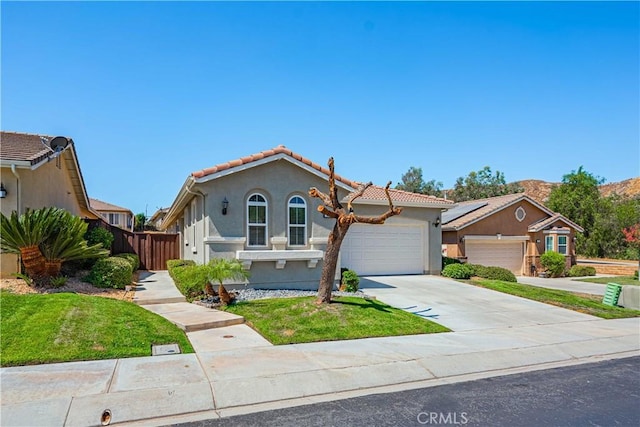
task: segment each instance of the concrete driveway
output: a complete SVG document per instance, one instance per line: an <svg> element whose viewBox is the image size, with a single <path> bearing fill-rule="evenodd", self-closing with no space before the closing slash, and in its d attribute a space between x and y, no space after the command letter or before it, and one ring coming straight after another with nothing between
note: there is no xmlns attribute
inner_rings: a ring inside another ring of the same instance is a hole
<svg viewBox="0 0 640 427"><path fill-rule="evenodd" d="M588 315L541 303L462 283L439 276L416 275L414 276L369 276L361 279L360 288L365 292L392 306L425 316L455 331L466 331L539 325L547 325L599 319Z"/></svg>
<svg viewBox="0 0 640 427"><path fill-rule="evenodd" d="M540 287L554 289L570 291L571 292L584 293L596 295L605 295L606 285L602 284L583 282L576 280L573 278L543 278L535 277L519 276L517 279L519 283ZM612 282L615 282L615 277L612 277Z"/></svg>

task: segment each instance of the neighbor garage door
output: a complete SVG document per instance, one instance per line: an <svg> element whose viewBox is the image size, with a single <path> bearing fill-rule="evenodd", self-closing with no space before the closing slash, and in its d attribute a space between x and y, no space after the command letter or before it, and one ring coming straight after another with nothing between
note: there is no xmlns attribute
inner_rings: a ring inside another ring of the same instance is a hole
<svg viewBox="0 0 640 427"><path fill-rule="evenodd" d="M425 244L427 237L423 227L417 226L389 225L373 225L355 224L350 227L341 249L341 265L353 270L360 275L385 275L408 274L422 274L424 270L424 258Z"/></svg>
<svg viewBox="0 0 640 427"><path fill-rule="evenodd" d="M497 266L505 268L518 275L522 273L523 253L524 242L520 241L493 240L489 241L480 240L476 241L472 240L465 240L465 253L468 263L489 266Z"/></svg>

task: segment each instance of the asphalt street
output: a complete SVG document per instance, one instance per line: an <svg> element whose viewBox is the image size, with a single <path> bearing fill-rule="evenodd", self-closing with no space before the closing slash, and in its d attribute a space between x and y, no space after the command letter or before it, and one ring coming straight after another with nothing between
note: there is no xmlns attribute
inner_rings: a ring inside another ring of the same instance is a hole
<svg viewBox="0 0 640 427"><path fill-rule="evenodd" d="M640 357L628 358L545 370L387 394L382 394L219 419L184 424L180 427L215 427L276 426L280 427L333 426L421 426L446 425L493 426L640 426Z"/></svg>

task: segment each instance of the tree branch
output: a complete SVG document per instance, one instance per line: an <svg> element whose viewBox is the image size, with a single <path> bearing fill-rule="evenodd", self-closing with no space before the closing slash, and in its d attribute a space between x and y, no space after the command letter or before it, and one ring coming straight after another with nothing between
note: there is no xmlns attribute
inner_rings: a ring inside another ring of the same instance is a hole
<svg viewBox="0 0 640 427"><path fill-rule="evenodd" d="M311 197L318 198L322 201L322 203L328 207L333 207L331 203L331 199L325 194L318 190L314 187L312 187L309 191L308 193Z"/></svg>
<svg viewBox="0 0 640 427"><path fill-rule="evenodd" d="M366 190L366 189L372 185L372 182L369 182L365 184L361 184L356 191L356 192L352 193L351 197L348 200L348 212L353 212L352 206L352 202L356 199L362 196Z"/></svg>
<svg viewBox="0 0 640 427"><path fill-rule="evenodd" d="M352 214L353 222L365 223L370 224L383 224L385 220L392 216L398 215L402 212L402 208L394 207L392 200L390 196L389 188L391 184L390 180L385 187L385 192L387 199L389 203L389 207L387 211L383 214L375 217L364 217ZM351 202L356 196L349 201Z"/></svg>
<svg viewBox="0 0 640 427"><path fill-rule="evenodd" d="M330 157L328 164L330 172L329 179L329 194L331 202L330 206L336 211L339 209L342 209L342 205L340 203L338 199L337 188L335 184L335 180L334 161L333 157Z"/></svg>
<svg viewBox="0 0 640 427"><path fill-rule="evenodd" d="M316 209L324 215L334 218L339 218L340 216L341 215L331 210L325 206L321 205Z"/></svg>

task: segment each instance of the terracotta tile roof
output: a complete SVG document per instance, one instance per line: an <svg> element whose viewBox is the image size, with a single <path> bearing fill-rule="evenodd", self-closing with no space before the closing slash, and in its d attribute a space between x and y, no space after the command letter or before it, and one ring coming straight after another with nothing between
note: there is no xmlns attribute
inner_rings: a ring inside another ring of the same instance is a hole
<svg viewBox="0 0 640 427"><path fill-rule="evenodd" d="M539 205L530 199L523 193L517 193L508 195L462 202L457 203L458 208L468 205L477 204L481 202L486 202L486 205L479 208L457 218L447 223L443 223L442 228L444 231L451 230L457 230L466 226L507 206L520 200L525 198L537 205Z"/></svg>
<svg viewBox="0 0 640 427"><path fill-rule="evenodd" d="M25 161L29 162L33 165L43 160L53 153L47 142L53 139L52 136L4 131L3 130L0 134L0 159L4 160ZM47 143L43 142L43 137Z"/></svg>
<svg viewBox="0 0 640 427"><path fill-rule="evenodd" d="M200 178L236 167L248 164L260 160L280 154L285 154L302 163L315 169L328 176L330 172L328 168L320 165L294 152L282 145L274 148L237 159L197 171L190 173L195 178ZM359 183L344 178L336 173L335 177L336 179L353 188L357 187Z"/></svg>
<svg viewBox="0 0 640 427"><path fill-rule="evenodd" d="M195 178L201 178L213 174L237 167L280 154L285 154L302 163L328 176L330 173L328 167L324 167L287 148L283 144L274 148L257 153L201 170L192 172L191 176ZM454 204L453 201L426 195L407 192L399 190L390 189L390 194L394 203L423 203ZM357 201L387 201L383 187L373 185L368 188L363 195ZM361 183L347 179L335 173L335 179L354 189L358 187Z"/></svg>
<svg viewBox="0 0 640 427"><path fill-rule="evenodd" d="M430 203L447 204L454 205L453 201L433 196L393 189L390 188L389 192L392 200L395 203L418 203L416 204L424 203L428 204ZM372 200L379 201L388 201L385 194L384 187L373 185L366 189L363 195L354 202Z"/></svg>
<svg viewBox="0 0 640 427"><path fill-rule="evenodd" d="M132 211L128 209L99 200L98 199L90 198L90 204L93 209L100 212L123 212L132 213Z"/></svg>

